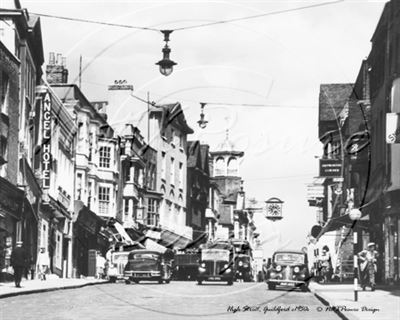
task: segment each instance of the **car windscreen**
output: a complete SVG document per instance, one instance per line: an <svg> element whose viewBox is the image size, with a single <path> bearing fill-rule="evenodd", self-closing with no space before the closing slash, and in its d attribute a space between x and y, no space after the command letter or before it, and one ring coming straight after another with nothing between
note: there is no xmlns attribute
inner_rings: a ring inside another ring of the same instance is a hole
<svg viewBox="0 0 400 320"><path fill-rule="evenodd" d="M152 253L137 253L130 257L134 259L132 260L158 260L159 256L159 255Z"/></svg>
<svg viewBox="0 0 400 320"><path fill-rule="evenodd" d="M230 252L228 250L216 249L203 249L201 253L201 259L204 260L223 261L229 261L229 256Z"/></svg>
<svg viewBox="0 0 400 320"><path fill-rule="evenodd" d="M277 253L275 256L274 262L278 264L287 264L291 265L304 264L305 260L305 258L303 254L289 253Z"/></svg>

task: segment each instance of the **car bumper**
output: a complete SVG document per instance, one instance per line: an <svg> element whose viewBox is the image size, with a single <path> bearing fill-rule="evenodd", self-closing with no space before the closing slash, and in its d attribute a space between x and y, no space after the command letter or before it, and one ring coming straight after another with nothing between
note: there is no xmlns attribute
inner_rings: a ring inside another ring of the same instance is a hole
<svg viewBox="0 0 400 320"><path fill-rule="evenodd" d="M197 280L200 281L232 281L233 279L233 275L220 275L216 276L212 275L199 275L198 277L197 275Z"/></svg>
<svg viewBox="0 0 400 320"><path fill-rule="evenodd" d="M274 279L269 279L265 282L278 285L287 286L295 286L306 285L307 283L306 281L302 280L292 280Z"/></svg>

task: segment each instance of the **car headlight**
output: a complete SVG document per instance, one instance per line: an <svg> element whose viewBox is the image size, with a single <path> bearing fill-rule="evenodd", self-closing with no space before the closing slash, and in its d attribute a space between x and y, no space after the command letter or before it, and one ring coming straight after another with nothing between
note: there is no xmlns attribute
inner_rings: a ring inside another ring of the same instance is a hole
<svg viewBox="0 0 400 320"><path fill-rule="evenodd" d="M226 269L230 266L227 264L226 264L224 265L224 269Z"/></svg>
<svg viewBox="0 0 400 320"><path fill-rule="evenodd" d="M228 273L232 272L231 271L231 270L232 269L228 268L223 272Z"/></svg>
<svg viewBox="0 0 400 320"><path fill-rule="evenodd" d="M241 266L243 265L243 262L241 261L239 261L238 265Z"/></svg>
<svg viewBox="0 0 400 320"><path fill-rule="evenodd" d="M282 269L283 268L279 265L277 266L276 267L276 271L280 272Z"/></svg>
<svg viewBox="0 0 400 320"><path fill-rule="evenodd" d="M294 268L294 272L296 273L300 272L300 268L297 266L295 267Z"/></svg>
<svg viewBox="0 0 400 320"><path fill-rule="evenodd" d="M203 261L203 263L201 263L201 267L204 268L206 267L206 265Z"/></svg>

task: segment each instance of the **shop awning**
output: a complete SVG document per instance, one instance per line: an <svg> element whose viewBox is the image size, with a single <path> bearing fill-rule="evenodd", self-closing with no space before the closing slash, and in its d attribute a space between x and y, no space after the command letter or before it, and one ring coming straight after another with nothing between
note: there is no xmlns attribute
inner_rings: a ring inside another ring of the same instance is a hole
<svg viewBox="0 0 400 320"><path fill-rule="evenodd" d="M320 233L317 238L318 239L324 234L330 231L338 230L339 229L344 226L348 227L353 228L357 225L357 228L368 229L369 220L369 216L367 214L363 216L360 220L356 221L351 220L348 213L344 215L330 219L327 223L322 229Z"/></svg>
<svg viewBox="0 0 400 320"><path fill-rule="evenodd" d="M187 238L168 230L164 230L161 232L161 236L160 243L163 245L168 248L181 249L186 248L186 247L191 241L191 240Z"/></svg>
<svg viewBox="0 0 400 320"><path fill-rule="evenodd" d="M151 239L146 239L144 243L146 249L149 250L158 251L156 252L164 253L168 250L167 248L159 244Z"/></svg>
<svg viewBox="0 0 400 320"><path fill-rule="evenodd" d="M121 238L122 241L120 242L124 242L128 244L134 244L134 242L130 237L123 227L119 222L115 222L113 227L114 227Z"/></svg>

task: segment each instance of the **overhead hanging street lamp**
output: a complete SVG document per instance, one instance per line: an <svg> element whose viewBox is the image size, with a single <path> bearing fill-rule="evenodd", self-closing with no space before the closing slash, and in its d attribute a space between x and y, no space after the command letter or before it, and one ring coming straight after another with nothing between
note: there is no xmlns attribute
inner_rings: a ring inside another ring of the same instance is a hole
<svg viewBox="0 0 400 320"><path fill-rule="evenodd" d="M207 103L202 103L202 102L200 103L201 107L200 120L196 122L198 123L200 128L203 129L207 126L208 121L206 119L205 121L204 108L206 104Z"/></svg>
<svg viewBox="0 0 400 320"><path fill-rule="evenodd" d="M169 35L174 31L172 30L161 30L161 31L164 35L165 46L162 50L163 54L163 59L157 62L156 65L159 65L159 69L161 74L165 76L169 76L173 71L173 66L177 64L177 63L171 60L170 59L169 55L170 55L171 50L168 45L169 39Z"/></svg>

